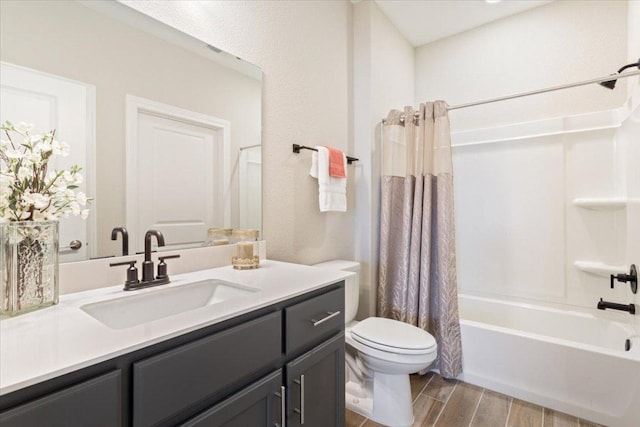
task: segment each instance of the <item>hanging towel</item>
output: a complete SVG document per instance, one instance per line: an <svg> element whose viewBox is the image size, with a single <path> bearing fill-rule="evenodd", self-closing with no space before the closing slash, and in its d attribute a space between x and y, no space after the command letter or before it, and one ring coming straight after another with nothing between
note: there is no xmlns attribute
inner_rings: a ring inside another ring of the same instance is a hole
<svg viewBox="0 0 640 427"><path fill-rule="evenodd" d="M329 150L323 146L316 146L317 152L312 152L312 163L310 173L311 176L318 179L319 195L319 207L321 212L327 212L331 211L340 212L346 212L347 208L346 193L346 167L345 169L345 178L335 178L330 176L329 171ZM343 160L343 164L346 163L346 156L342 152Z"/></svg>
<svg viewBox="0 0 640 427"><path fill-rule="evenodd" d="M346 178L345 155L341 150L332 147L326 146L326 147L329 152L329 176L336 178Z"/></svg>

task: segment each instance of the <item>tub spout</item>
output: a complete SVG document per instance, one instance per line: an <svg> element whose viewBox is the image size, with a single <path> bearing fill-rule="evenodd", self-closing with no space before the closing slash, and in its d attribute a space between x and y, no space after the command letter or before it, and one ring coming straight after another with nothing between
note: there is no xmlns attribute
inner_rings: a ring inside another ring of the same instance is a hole
<svg viewBox="0 0 640 427"><path fill-rule="evenodd" d="M597 309L604 310L608 308L622 311L626 311L635 316L635 304L621 304L605 301L601 298L597 305Z"/></svg>

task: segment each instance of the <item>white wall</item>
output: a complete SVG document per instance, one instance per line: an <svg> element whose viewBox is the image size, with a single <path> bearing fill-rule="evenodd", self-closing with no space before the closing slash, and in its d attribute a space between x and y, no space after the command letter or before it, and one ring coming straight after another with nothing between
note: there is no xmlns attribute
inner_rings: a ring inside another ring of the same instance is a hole
<svg viewBox="0 0 640 427"><path fill-rule="evenodd" d="M381 118L387 115L389 109L393 106L400 108L412 104L414 88L414 55L413 48L383 14L375 3L368 1L354 4L354 146L357 155L362 161L357 164L355 236L355 248L356 258L361 264L360 304L358 318L375 315L378 264L379 204L381 161L380 140L379 136Z"/></svg>
<svg viewBox="0 0 640 427"><path fill-rule="evenodd" d="M263 71L263 232L269 243L269 256L273 259L303 263L312 263L335 258L353 258L354 180L350 180L347 213L319 213L317 197L317 181L308 176L310 152L297 155L291 152L292 142L307 145L331 145L350 152L350 88L351 4L345 1L315 1L293 2L265 1L217 1L213 2L159 1L122 1L127 5L217 47L240 57L261 67Z"/></svg>
<svg viewBox="0 0 640 427"><path fill-rule="evenodd" d="M557 1L421 47L416 49L416 103L434 99L444 99L451 105L459 104L590 79L612 73L627 62L627 1ZM450 112L452 130L457 131L616 108L627 98L624 90L608 91L597 85L581 87L465 109Z"/></svg>

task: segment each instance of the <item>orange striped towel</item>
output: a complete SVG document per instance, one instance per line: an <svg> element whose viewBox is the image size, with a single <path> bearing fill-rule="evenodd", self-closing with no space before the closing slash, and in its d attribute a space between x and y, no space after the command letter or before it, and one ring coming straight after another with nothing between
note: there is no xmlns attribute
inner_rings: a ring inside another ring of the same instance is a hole
<svg viewBox="0 0 640 427"><path fill-rule="evenodd" d="M345 157L344 152L340 150L329 146L325 146L329 152L329 176L336 178L346 178L345 163Z"/></svg>

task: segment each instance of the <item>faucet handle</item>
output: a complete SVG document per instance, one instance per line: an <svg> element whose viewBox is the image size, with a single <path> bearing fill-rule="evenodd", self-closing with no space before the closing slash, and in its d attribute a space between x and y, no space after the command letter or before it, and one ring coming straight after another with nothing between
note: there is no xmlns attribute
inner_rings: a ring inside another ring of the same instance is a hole
<svg viewBox="0 0 640 427"><path fill-rule="evenodd" d="M135 265L137 260L133 260L131 261L127 261L114 263L110 263L111 268L112 267L128 265L130 266L127 270L127 275L124 287L124 290L131 290L133 286L139 284L137 267L136 269Z"/></svg>
<svg viewBox="0 0 640 427"><path fill-rule="evenodd" d="M621 273L616 275L610 275L610 285L612 290L614 287L614 279L620 282L624 283L629 282L631 289L632 293L636 294L638 289L638 275L636 267L634 264L631 264L630 269L630 274Z"/></svg>
<svg viewBox="0 0 640 427"><path fill-rule="evenodd" d="M156 279L159 280L168 280L169 278L167 271L167 264L165 263L165 259L171 259L178 258L181 256L178 254L174 255L170 255L159 257L158 258L160 262L158 263L157 270L157 274Z"/></svg>

